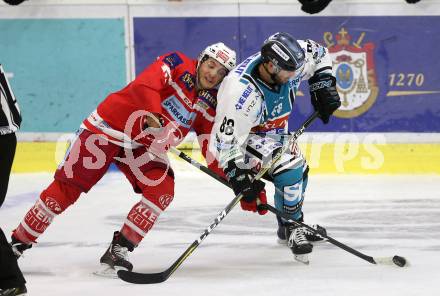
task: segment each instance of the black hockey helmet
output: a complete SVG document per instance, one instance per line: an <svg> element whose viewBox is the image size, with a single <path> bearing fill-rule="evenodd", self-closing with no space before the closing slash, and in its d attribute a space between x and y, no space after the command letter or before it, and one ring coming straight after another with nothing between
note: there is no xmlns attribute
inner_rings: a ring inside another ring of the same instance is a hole
<svg viewBox="0 0 440 296"><path fill-rule="evenodd" d="M290 71L294 71L302 67L305 61L305 54L303 50L299 44L290 34L283 32L279 32L270 36L264 43L261 49L261 56L264 63L270 61L284 70Z"/></svg>

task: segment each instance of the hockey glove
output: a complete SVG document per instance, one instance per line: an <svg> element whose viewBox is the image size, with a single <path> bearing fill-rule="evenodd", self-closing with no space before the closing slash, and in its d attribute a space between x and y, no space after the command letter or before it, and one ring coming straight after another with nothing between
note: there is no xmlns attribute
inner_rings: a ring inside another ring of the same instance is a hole
<svg viewBox="0 0 440 296"><path fill-rule="evenodd" d="M145 117L141 133L136 136L135 140L139 143L143 144L146 148L153 152L157 154L162 154L167 152L171 146L176 146L180 139L173 133L178 129L171 123L166 124L161 115L157 114L153 116Z"/></svg>
<svg viewBox="0 0 440 296"><path fill-rule="evenodd" d="M250 202L247 202L244 198L240 200L240 204L242 209L248 211L256 212L257 210L260 215L264 215L267 213L267 209L262 209L257 206L261 204L267 204L267 198L265 189L263 189L263 190L259 192L257 199ZM255 182L260 182L264 184L265 183L259 180ZM258 205L257 202L257 201L259 201Z"/></svg>
<svg viewBox="0 0 440 296"><path fill-rule="evenodd" d="M242 169L243 165L238 165L234 162L232 160L224 170L224 172L228 179L236 196L241 193L244 195L240 201L241 207L243 210L255 212L257 211L257 200L258 198L261 204L266 204L267 202L266 194L264 189L265 183L259 180L252 182L253 176L252 172L247 169ZM258 210L259 215L263 215L267 213L267 210Z"/></svg>
<svg viewBox="0 0 440 296"><path fill-rule="evenodd" d="M339 95L336 88L336 78L329 74L322 74L320 75L315 75L308 80L309 84L309 88L311 97L311 101L315 111L318 111L320 117L324 124L328 124L330 116L339 108L341 104Z"/></svg>
<svg viewBox="0 0 440 296"><path fill-rule="evenodd" d="M18 5L25 1L26 0L5 0L3 1L10 5Z"/></svg>

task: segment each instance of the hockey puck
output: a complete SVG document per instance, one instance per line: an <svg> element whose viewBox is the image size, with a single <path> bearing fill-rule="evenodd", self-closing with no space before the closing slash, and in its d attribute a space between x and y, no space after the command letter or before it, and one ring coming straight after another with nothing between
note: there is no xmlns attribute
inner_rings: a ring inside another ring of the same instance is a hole
<svg viewBox="0 0 440 296"><path fill-rule="evenodd" d="M392 259L393 263L398 266L400 267L404 267L406 264L407 263L405 258L403 257L402 257L395 255Z"/></svg>

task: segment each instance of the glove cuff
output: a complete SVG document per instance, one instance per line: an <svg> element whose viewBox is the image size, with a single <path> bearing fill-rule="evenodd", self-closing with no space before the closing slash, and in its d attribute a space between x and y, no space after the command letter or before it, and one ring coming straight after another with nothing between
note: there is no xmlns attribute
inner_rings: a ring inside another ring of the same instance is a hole
<svg viewBox="0 0 440 296"><path fill-rule="evenodd" d="M230 180L241 174L243 170L242 168L244 168L244 163L242 162L237 162L230 160L232 161L229 161L223 171L227 179Z"/></svg>

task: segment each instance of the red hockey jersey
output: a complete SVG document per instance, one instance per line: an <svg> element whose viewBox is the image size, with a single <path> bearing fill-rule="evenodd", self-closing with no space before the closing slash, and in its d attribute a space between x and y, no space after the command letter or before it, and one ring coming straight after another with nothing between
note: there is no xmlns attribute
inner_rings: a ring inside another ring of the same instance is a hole
<svg viewBox="0 0 440 296"><path fill-rule="evenodd" d="M218 167L218 163L214 155L209 150L209 143L211 131L213 126L216 113L217 101L217 91L200 91L196 104L194 105L195 113L193 128L197 135L201 151L207 163L209 168L219 175L225 177L222 169Z"/></svg>
<svg viewBox="0 0 440 296"><path fill-rule="evenodd" d="M84 120L81 127L103 136L113 143L130 148L136 148L142 145L142 141L133 141L144 129L145 112L150 112L160 116L164 120L163 125L173 125L173 133L169 135L174 146L178 145L184 138L192 127L196 133L202 152L210 167L218 173L223 173L218 168L216 160L208 150L208 143L212 126L214 122L217 90L203 90L196 93L196 71L197 61L191 59L179 52L174 52L159 57L134 80L123 89L108 96L88 118Z"/></svg>
<svg viewBox="0 0 440 296"><path fill-rule="evenodd" d="M167 136L172 138L173 147L181 142L191 128L195 117L195 111L194 106L197 100L196 87L196 69L197 61L191 59L179 52L174 52L158 57L156 61L148 67L133 81L120 91L110 94L83 123L82 127L96 133L104 135L112 142L122 146L136 148L143 144L142 139L138 137L145 128L146 115L151 112L160 117L162 125L170 127L167 131L173 131ZM216 96L216 90L201 92L212 96Z"/></svg>

